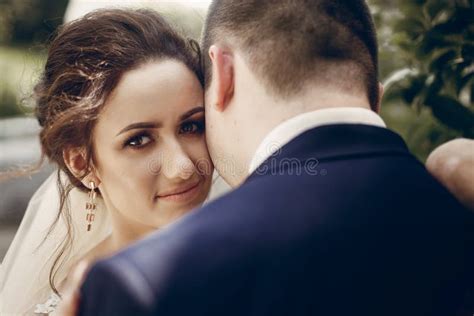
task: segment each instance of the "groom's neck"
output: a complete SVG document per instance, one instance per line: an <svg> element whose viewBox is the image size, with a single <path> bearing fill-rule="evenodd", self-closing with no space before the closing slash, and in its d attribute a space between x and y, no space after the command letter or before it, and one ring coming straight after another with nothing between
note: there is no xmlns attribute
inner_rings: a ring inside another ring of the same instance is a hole
<svg viewBox="0 0 474 316"><path fill-rule="evenodd" d="M280 124L296 116L306 113L329 108L348 107L371 108L365 91L358 91L356 87L326 84L320 81L304 88L297 94L285 97L278 96L278 93L268 89L262 81L254 75L244 62L236 57L235 88L231 103L223 114L221 122L221 137L226 140L219 143L223 145L217 148L221 153L214 152L213 158L222 156L232 161L232 172L223 172L224 179L233 186L237 186L245 180L249 173L249 167L258 147L267 135ZM228 163L224 162L221 165L218 161L215 166L219 169L228 168ZM233 153L231 158L228 153Z"/></svg>
<svg viewBox="0 0 474 316"><path fill-rule="evenodd" d="M296 97L285 99L279 99L268 95L264 95L256 98L252 101L248 99L246 113L243 117L247 118L241 122L243 128L239 129L244 133L240 138L248 140L242 143L246 147L244 151L247 155L245 158L245 166L249 165L258 147L266 136L279 125L292 118L302 114L324 109L346 107L354 107L370 109L369 103L366 97L347 93L314 88Z"/></svg>

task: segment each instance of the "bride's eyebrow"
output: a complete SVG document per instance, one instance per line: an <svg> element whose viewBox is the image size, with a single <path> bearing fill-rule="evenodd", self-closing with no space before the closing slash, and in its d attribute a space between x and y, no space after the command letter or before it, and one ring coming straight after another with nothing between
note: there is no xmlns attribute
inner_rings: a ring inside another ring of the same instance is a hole
<svg viewBox="0 0 474 316"><path fill-rule="evenodd" d="M129 125L120 131L116 136L118 136L128 131L135 129L146 129L161 128L162 124L161 123L151 122L137 122L139 123L134 123ZM204 107L202 106L198 106L188 111L181 115L180 120L183 121L187 119L193 115L197 113L204 112Z"/></svg>
<svg viewBox="0 0 474 316"><path fill-rule="evenodd" d="M197 113L204 112L204 107L202 106L198 106L188 111L181 115L180 120L183 121L187 119Z"/></svg>
<svg viewBox="0 0 474 316"><path fill-rule="evenodd" d="M137 122L139 123L134 123L129 125L120 131L116 136L118 136L128 131L135 129L154 129L162 127L162 125L161 123L151 122Z"/></svg>

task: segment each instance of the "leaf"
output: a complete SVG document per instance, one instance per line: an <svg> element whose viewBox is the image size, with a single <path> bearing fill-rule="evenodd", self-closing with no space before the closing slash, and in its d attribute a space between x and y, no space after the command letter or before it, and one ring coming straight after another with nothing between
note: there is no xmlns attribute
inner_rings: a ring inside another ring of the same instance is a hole
<svg viewBox="0 0 474 316"><path fill-rule="evenodd" d="M470 98L471 106L473 102L474 104L474 83L473 85L471 85Z"/></svg>
<svg viewBox="0 0 474 316"><path fill-rule="evenodd" d="M426 77L425 75L421 75L419 76L413 77L408 80L408 85L404 88L401 91L401 95L404 101L409 104L412 104L417 96L418 96L425 87Z"/></svg>
<svg viewBox="0 0 474 316"><path fill-rule="evenodd" d="M436 18L440 13L441 12L446 9L446 4L441 1L437 0L435 1L429 1L425 6L427 12L431 18L432 19Z"/></svg>
<svg viewBox="0 0 474 316"><path fill-rule="evenodd" d="M444 124L452 128L460 131L467 136L471 137L474 133L474 113L456 100L448 96L444 95L436 95L438 96L433 96L426 100L426 105L430 106L432 110L434 116Z"/></svg>
<svg viewBox="0 0 474 316"><path fill-rule="evenodd" d="M443 53L432 61L429 68L431 72L439 72L443 70L447 64L448 64L454 60L458 55L456 51L452 50L448 50L447 52Z"/></svg>
<svg viewBox="0 0 474 316"><path fill-rule="evenodd" d="M465 76L461 76L457 78L456 86L457 94L459 94L470 82L472 85L472 82L474 78L474 72ZM473 100L472 97L471 100Z"/></svg>
<svg viewBox="0 0 474 316"><path fill-rule="evenodd" d="M396 23L395 28L397 30L401 31L406 34L407 37L411 40L416 40L419 36L427 32L423 22L418 18L409 18L407 19L401 20Z"/></svg>
<svg viewBox="0 0 474 316"><path fill-rule="evenodd" d="M442 77L443 76L434 76L432 83L429 84L427 89L427 93L425 98L426 100L431 98L432 97L437 96L440 92L445 83Z"/></svg>
<svg viewBox="0 0 474 316"><path fill-rule="evenodd" d="M469 26L469 21L462 19L453 18L443 23L438 24L432 28L433 31L440 34L444 36L449 35L455 34L459 34L459 32L464 30L465 28Z"/></svg>
<svg viewBox="0 0 474 316"><path fill-rule="evenodd" d="M456 20L460 20L465 21L467 25L472 24L474 11L472 4L470 5L472 6L468 7L456 6L456 9L454 13L454 17Z"/></svg>
<svg viewBox="0 0 474 316"><path fill-rule="evenodd" d="M420 48L423 53L427 54L437 49L441 49L451 47L454 41L443 34L432 29L427 32L423 37Z"/></svg>
<svg viewBox="0 0 474 316"><path fill-rule="evenodd" d="M474 61L474 45L468 43L464 45L463 45L461 49L461 55L465 62L470 63Z"/></svg>

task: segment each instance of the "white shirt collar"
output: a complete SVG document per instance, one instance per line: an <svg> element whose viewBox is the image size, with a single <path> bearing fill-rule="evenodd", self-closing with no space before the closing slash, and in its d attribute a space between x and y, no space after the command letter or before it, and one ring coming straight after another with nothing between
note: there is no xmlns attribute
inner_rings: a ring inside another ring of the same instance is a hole
<svg viewBox="0 0 474 316"><path fill-rule="evenodd" d="M319 126L337 124L358 124L371 125L381 127L386 127L385 123L379 115L369 109L352 107L342 107L338 108L334 108L317 110L312 112L304 113L285 121L272 130L264 139L258 147L249 165L249 174L253 173L262 163L285 145L298 136L307 131Z"/></svg>

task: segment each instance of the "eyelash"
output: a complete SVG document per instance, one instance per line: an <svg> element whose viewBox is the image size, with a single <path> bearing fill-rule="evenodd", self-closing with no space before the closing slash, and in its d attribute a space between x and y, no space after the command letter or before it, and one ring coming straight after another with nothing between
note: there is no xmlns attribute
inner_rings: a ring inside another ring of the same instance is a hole
<svg viewBox="0 0 474 316"><path fill-rule="evenodd" d="M124 148L127 147L138 150L146 146L153 141L152 136L147 132L141 132L136 135L132 136L125 141L123 145ZM187 135L202 135L205 130L205 124L204 120L197 120L195 121L190 121L182 123L179 133ZM189 126L194 126L197 128L192 131L183 131L184 128ZM143 144L143 139L148 137L149 141ZM133 143L137 141L142 143L139 145L133 145Z"/></svg>
<svg viewBox="0 0 474 316"><path fill-rule="evenodd" d="M154 140L152 139L151 135L147 132L142 132L127 139L124 144L123 147L129 147L133 149L139 149L146 146L147 145ZM133 142L141 139L142 144L138 145L132 145ZM151 140L143 145L143 138L148 138Z"/></svg>
<svg viewBox="0 0 474 316"><path fill-rule="evenodd" d="M204 120L197 120L193 121L190 121L182 123L180 130L180 134L199 135L203 134L205 130L205 125ZM188 127L189 126L194 126L197 128L193 131L189 132L183 132L184 127Z"/></svg>

